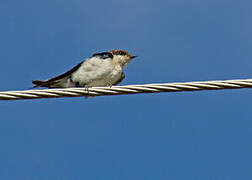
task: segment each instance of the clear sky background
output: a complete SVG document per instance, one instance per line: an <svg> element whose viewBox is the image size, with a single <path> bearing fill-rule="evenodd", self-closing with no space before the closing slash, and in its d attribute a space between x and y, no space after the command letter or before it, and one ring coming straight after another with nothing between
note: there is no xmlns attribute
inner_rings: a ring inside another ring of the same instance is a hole
<svg viewBox="0 0 252 180"><path fill-rule="evenodd" d="M252 90L248 89L233 90L172 93L129 95L89 98L70 98L12 101L0 101L0 179L7 180L25 179L48 180L85 180L116 180L141 179L146 180L161 179L196 179L213 180L252 179L251 165L252 161ZM207 80L219 80L252 78L252 21L252 0L109 0L105 1L63 0L0 0L0 90L22 90L32 87L31 81L35 79L45 79L66 71L94 53L114 49L124 49L139 57L130 63L125 71L127 77L121 84L137 84L167 82L181 82Z"/></svg>

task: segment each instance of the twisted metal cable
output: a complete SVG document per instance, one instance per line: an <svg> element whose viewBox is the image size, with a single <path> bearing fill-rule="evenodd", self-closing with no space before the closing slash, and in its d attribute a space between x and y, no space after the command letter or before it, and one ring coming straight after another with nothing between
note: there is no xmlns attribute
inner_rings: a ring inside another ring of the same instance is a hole
<svg viewBox="0 0 252 180"><path fill-rule="evenodd" d="M212 81L189 82L177 83L162 83L154 84L132 85L119 86L105 87L101 87L79 88L73 88L49 89L35 90L13 91L8 91L0 92L0 100L14 100L27 99L50 98L68 97L91 96L116 95L127 94L152 93L169 92L188 91L211 90L231 89L246 88L252 88L252 79L242 79L238 80Z"/></svg>

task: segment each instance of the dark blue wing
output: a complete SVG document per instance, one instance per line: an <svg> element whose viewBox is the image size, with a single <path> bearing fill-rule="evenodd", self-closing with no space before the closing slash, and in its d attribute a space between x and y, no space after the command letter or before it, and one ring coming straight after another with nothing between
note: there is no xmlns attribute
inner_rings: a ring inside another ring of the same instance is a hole
<svg viewBox="0 0 252 180"><path fill-rule="evenodd" d="M97 53L92 55L92 57L98 56L103 59L111 58L112 59L113 58L113 54L110 52L100 52L102 53Z"/></svg>

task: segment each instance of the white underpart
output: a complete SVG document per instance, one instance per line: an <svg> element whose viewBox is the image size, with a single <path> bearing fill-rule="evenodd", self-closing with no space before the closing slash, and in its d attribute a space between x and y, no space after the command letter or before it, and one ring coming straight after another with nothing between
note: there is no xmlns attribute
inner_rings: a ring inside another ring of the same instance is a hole
<svg viewBox="0 0 252 180"><path fill-rule="evenodd" d="M96 57L92 57L84 61L77 71L72 74L72 80L74 83L78 81L80 86L91 86L89 87L96 86L109 86L113 84L118 81L121 77L121 76L123 69L120 64L115 63L109 58L105 59L101 59Z"/></svg>

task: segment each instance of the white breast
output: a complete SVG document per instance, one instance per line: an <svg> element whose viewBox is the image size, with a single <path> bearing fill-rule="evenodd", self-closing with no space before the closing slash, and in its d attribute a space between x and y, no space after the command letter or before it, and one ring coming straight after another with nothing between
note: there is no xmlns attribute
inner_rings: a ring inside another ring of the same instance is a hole
<svg viewBox="0 0 252 180"><path fill-rule="evenodd" d="M80 86L109 86L113 84L119 80L123 69L118 65L114 64L111 59L102 59L95 57L91 57L93 58L88 59L85 61L83 63L80 67L72 76L72 81L75 82L79 82Z"/></svg>

